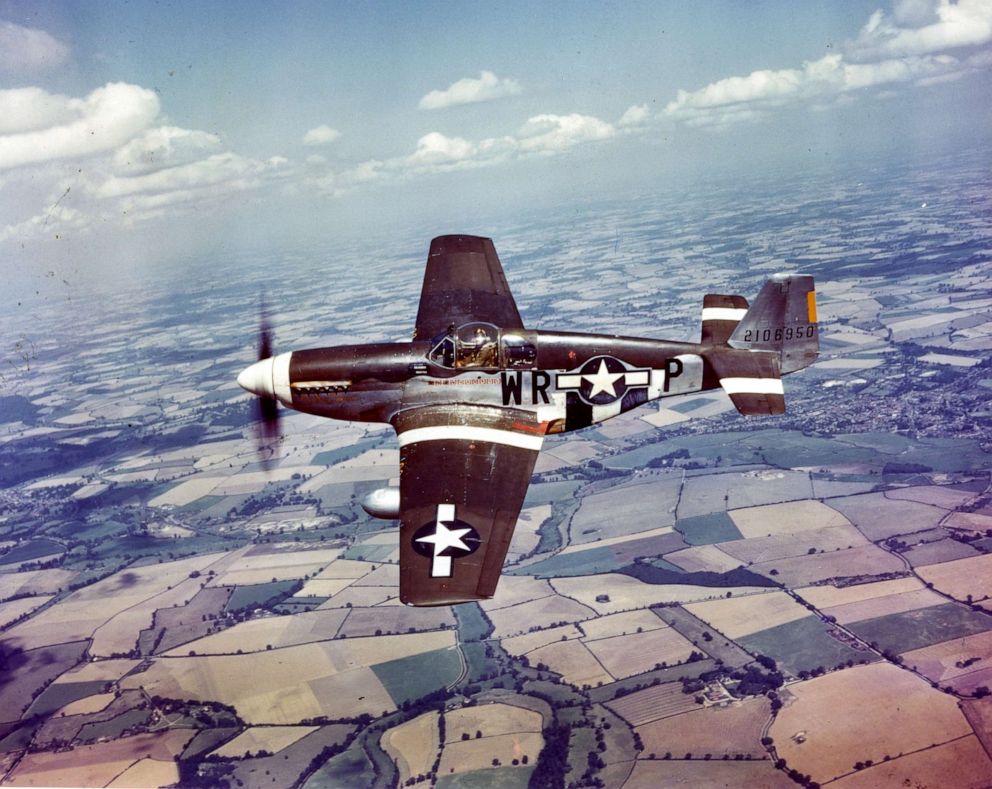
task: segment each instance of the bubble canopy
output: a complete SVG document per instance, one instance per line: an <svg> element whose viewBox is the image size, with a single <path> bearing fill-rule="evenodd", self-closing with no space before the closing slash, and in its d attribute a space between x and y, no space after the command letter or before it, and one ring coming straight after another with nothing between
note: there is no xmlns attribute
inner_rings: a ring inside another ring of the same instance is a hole
<svg viewBox="0 0 992 789"><path fill-rule="evenodd" d="M436 365L451 369L497 370L502 368L529 369L536 364L537 350L535 339L530 332L515 330L505 332L495 325L485 322L469 322L456 327L452 325L444 332L434 337L427 358Z"/></svg>

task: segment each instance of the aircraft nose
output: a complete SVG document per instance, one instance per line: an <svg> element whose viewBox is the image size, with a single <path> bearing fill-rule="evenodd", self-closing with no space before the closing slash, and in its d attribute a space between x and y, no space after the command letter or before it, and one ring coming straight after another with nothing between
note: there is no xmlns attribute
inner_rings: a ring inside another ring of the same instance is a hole
<svg viewBox="0 0 992 789"><path fill-rule="evenodd" d="M237 381L238 385L249 392L258 396L271 398L275 397L273 376L274 364L274 358L268 358L257 362L244 369L238 376Z"/></svg>

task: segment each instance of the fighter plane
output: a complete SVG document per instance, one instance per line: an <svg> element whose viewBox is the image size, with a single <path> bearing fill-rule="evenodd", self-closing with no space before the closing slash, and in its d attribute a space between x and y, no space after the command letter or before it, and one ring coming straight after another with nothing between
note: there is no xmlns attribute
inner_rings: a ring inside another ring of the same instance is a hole
<svg viewBox="0 0 992 789"><path fill-rule="evenodd" d="M263 330L259 361L239 374L238 385L261 398L260 411L271 435L278 402L291 409L330 418L392 424L397 434L400 452L399 488L379 488L362 503L371 516L400 520L400 600L418 606L455 604L491 598L494 592L539 452L546 436L582 429L659 398L722 388L742 415L781 414L786 410L781 376L809 366L819 354L814 279L804 275L775 274L765 283L752 306L740 295L707 295L703 298L701 340L695 343L585 333L531 330L524 326L491 239L467 235L445 235L431 241L412 341L309 349L272 355L268 328Z"/></svg>

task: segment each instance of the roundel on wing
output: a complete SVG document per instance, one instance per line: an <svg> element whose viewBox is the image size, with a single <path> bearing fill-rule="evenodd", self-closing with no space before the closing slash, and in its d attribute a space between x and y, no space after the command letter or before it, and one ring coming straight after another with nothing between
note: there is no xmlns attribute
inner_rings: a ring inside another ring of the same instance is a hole
<svg viewBox="0 0 992 789"><path fill-rule="evenodd" d="M419 554L428 558L446 557L459 558L475 552L482 542L477 531L467 523L458 519L446 521L440 519L425 524L414 533L412 540L412 547Z"/></svg>

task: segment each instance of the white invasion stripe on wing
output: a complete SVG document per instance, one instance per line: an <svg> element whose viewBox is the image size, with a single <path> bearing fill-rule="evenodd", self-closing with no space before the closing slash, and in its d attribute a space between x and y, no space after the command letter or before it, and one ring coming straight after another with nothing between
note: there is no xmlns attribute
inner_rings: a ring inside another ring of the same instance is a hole
<svg viewBox="0 0 992 789"><path fill-rule="evenodd" d="M720 383L725 392L730 395L737 394L779 394L784 395L784 389L781 379L771 378L755 378L738 377L734 378L720 378Z"/></svg>
<svg viewBox="0 0 992 789"><path fill-rule="evenodd" d="M419 442L437 440L453 440L480 441L501 444L530 450L539 451L543 443L543 435L528 435L502 429L461 425L451 425L449 426L436 426L410 429L399 434L398 438L400 447Z"/></svg>
<svg viewBox="0 0 992 789"><path fill-rule="evenodd" d="M702 309L702 320L727 320L740 321L747 312L746 308L711 307Z"/></svg>

